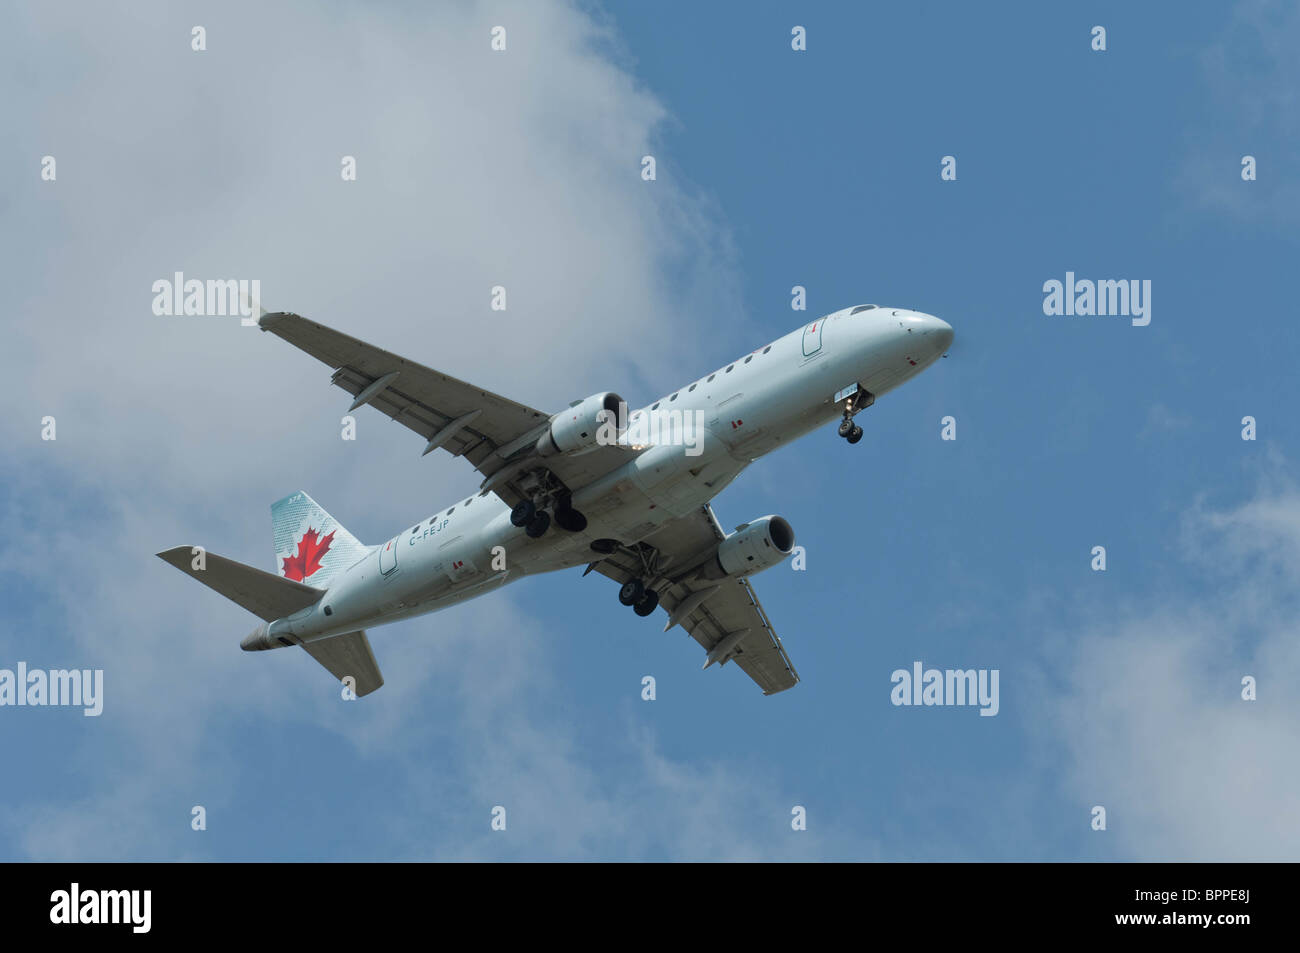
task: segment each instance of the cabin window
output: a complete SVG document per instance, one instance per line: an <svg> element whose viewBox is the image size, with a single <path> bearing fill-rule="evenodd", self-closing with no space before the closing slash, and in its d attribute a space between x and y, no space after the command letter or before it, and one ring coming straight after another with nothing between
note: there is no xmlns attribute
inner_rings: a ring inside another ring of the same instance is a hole
<svg viewBox="0 0 1300 953"><path fill-rule="evenodd" d="M765 347L762 353L767 354L771 349L771 345Z"/></svg>
<svg viewBox="0 0 1300 953"><path fill-rule="evenodd" d="M751 355L746 357L743 363L748 363L752 360L753 356L752 353Z"/></svg>
<svg viewBox="0 0 1300 953"><path fill-rule="evenodd" d="M449 516L454 512L455 507L453 506L447 511L446 515Z"/></svg>
<svg viewBox="0 0 1300 953"><path fill-rule="evenodd" d="M715 372L714 374L712 374L708 377L706 382L712 382L716 376Z"/></svg>
<svg viewBox="0 0 1300 953"><path fill-rule="evenodd" d="M670 402L675 401L677 398L678 394L674 393L669 399Z"/></svg>
<svg viewBox="0 0 1300 953"><path fill-rule="evenodd" d="M656 402L651 408L652 411L657 410L660 405L660 402Z"/></svg>
<svg viewBox="0 0 1300 953"><path fill-rule="evenodd" d="M735 365L733 364L729 366L728 366L725 371L726 373L730 373L733 369Z"/></svg>
<svg viewBox="0 0 1300 953"><path fill-rule="evenodd" d="M420 525L418 524L412 528L411 533L414 534L419 531Z"/></svg>
<svg viewBox="0 0 1300 953"><path fill-rule="evenodd" d="M688 392L691 392L695 390L698 385L697 384L693 384L688 388Z"/></svg>
<svg viewBox="0 0 1300 953"><path fill-rule="evenodd" d="M327 616L332 616L332 609L330 606L326 605L323 610L324 614Z"/></svg>

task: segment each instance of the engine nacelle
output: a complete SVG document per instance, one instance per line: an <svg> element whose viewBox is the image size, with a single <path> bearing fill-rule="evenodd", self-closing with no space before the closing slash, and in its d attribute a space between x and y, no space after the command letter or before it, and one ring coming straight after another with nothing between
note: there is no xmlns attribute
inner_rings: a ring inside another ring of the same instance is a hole
<svg viewBox="0 0 1300 953"><path fill-rule="evenodd" d="M535 451L541 456L549 456L561 453L575 453L596 448L599 427L613 425L620 434L626 422L620 418L620 410L626 405L621 397L611 391L590 396L553 417L549 430L538 439ZM610 412L610 418L605 416L606 411Z"/></svg>
<svg viewBox="0 0 1300 953"><path fill-rule="evenodd" d="M791 525L780 516L771 515L760 518L745 525L720 543L714 560L706 564L699 576L706 579L748 576L778 564L790 555L795 545L795 536Z"/></svg>

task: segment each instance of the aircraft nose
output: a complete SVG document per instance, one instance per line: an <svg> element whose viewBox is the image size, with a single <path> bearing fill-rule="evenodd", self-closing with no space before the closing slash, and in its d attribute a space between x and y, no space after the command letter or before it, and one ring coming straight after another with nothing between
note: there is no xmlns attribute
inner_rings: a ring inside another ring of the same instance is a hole
<svg viewBox="0 0 1300 953"><path fill-rule="evenodd" d="M933 354L942 354L946 352L954 339L954 331L948 323L932 315L919 312L912 312L903 319L909 333L922 335L926 345L934 348Z"/></svg>
<svg viewBox="0 0 1300 953"><path fill-rule="evenodd" d="M927 320L932 326L932 333L935 337L939 353L947 352L955 336L952 327L946 322L936 317L927 315Z"/></svg>

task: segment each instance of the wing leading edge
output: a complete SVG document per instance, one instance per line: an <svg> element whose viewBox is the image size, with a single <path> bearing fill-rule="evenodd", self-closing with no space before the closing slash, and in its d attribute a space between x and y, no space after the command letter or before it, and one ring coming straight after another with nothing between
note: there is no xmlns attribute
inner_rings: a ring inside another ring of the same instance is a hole
<svg viewBox="0 0 1300 953"><path fill-rule="evenodd" d="M511 506L527 498L518 481L527 472L545 468L573 492L629 460L627 447L603 446L576 457L557 456L543 461L531 459L536 441L550 427L551 415L422 365L292 313L264 313L258 325L334 369L331 382L355 397L351 409L368 404L424 438L424 454L438 448L467 459L484 476L483 492L490 490Z"/></svg>

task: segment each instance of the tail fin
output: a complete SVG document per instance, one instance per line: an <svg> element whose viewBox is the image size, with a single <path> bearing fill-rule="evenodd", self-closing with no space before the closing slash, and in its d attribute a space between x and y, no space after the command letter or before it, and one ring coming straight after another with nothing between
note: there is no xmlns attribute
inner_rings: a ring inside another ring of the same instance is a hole
<svg viewBox="0 0 1300 953"><path fill-rule="evenodd" d="M369 548L357 540L305 492L299 491L274 503L271 508L277 567L279 576L323 589L328 587L332 579L365 555Z"/></svg>

